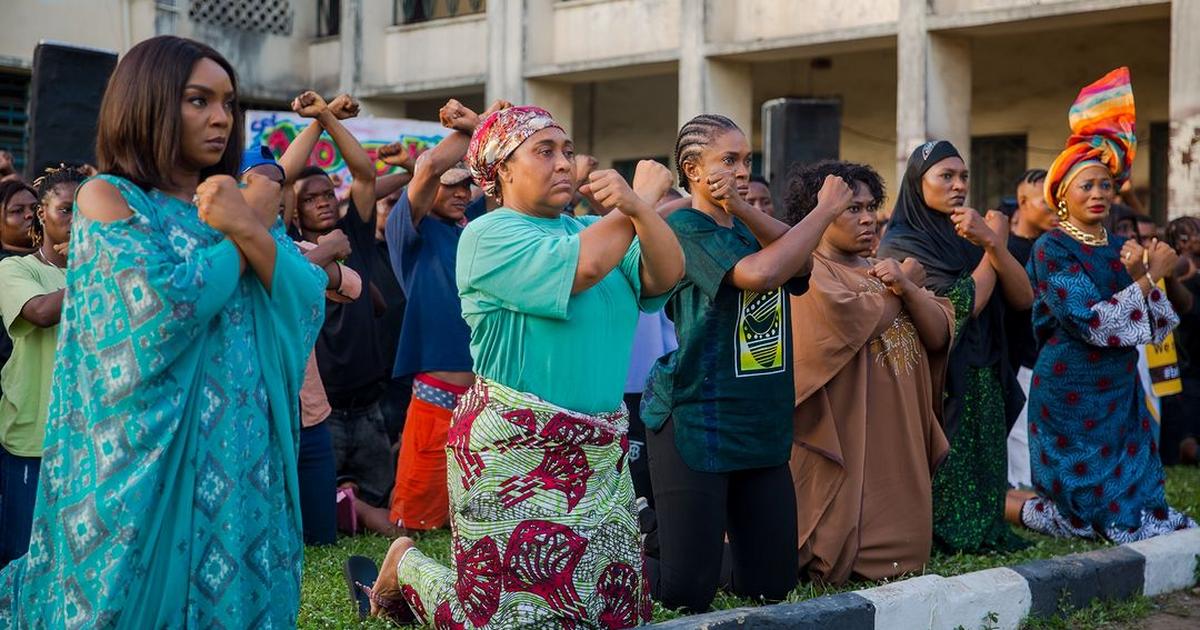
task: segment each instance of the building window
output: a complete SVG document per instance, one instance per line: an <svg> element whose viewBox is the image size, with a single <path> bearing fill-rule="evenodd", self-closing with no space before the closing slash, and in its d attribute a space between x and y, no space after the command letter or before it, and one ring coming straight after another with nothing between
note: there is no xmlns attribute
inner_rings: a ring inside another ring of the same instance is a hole
<svg viewBox="0 0 1200 630"><path fill-rule="evenodd" d="M393 0L393 24L410 24L465 15L482 13L486 11L486 0Z"/></svg>
<svg viewBox="0 0 1200 630"><path fill-rule="evenodd" d="M211 24L246 31L285 36L291 34L294 16L290 0L191 0L188 16L194 22ZM160 14L169 10L177 11L178 0L159 0L156 5ZM175 28L173 19L170 23L170 28ZM160 22L156 16L156 29Z"/></svg>
<svg viewBox="0 0 1200 630"><path fill-rule="evenodd" d="M27 106L30 75L0 73L0 150L9 152L13 157L13 166L17 173L23 172L26 160Z"/></svg>
<svg viewBox="0 0 1200 630"><path fill-rule="evenodd" d="M340 4L340 0L318 0L317 5L317 20L318 24L317 37L330 37L340 35L340 17L341 11Z"/></svg>
<svg viewBox="0 0 1200 630"><path fill-rule="evenodd" d="M1009 197L1015 197L1017 181L1026 169L1027 155L1027 139L1025 135L977 136L971 139L970 187L969 204L982 215L990 209L1000 209L1002 200Z"/></svg>

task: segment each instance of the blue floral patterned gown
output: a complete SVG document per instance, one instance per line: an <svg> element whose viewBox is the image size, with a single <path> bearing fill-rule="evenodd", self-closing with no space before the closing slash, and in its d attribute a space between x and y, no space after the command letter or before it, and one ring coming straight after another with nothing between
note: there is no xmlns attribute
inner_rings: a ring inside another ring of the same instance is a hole
<svg viewBox="0 0 1200 630"><path fill-rule="evenodd" d="M1025 503L1021 518L1030 529L1057 536L1103 537L1122 544L1197 525L1191 519L1167 506L1164 486L1165 476L1136 370L1138 345L1160 342L1179 321L1166 296L1157 288L1145 296L1118 259L1123 239L1112 238L1107 246L1092 247L1079 243L1058 229L1038 239L1027 267L1035 292L1033 323L1040 350L1034 369L1029 400L1029 438L1034 485L1040 496Z"/></svg>
<svg viewBox="0 0 1200 630"><path fill-rule="evenodd" d="M279 244L271 294L249 269L239 277L239 255L234 245L198 219L195 206L153 190L146 192L120 177L100 176L118 187L134 215L105 225L78 214L73 222L68 274L39 489L29 553L0 572L0 628L249 628L294 627L298 613L302 548L296 477L298 438L298 396L305 361L323 317L325 275L304 260L277 224L272 233Z"/></svg>

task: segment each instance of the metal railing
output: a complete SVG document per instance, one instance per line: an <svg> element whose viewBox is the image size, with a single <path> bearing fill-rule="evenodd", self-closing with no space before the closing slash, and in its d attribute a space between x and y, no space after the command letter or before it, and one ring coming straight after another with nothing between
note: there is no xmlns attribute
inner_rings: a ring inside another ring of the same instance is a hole
<svg viewBox="0 0 1200 630"><path fill-rule="evenodd" d="M486 0L393 0L393 24L411 24L466 15L484 13L487 5Z"/></svg>

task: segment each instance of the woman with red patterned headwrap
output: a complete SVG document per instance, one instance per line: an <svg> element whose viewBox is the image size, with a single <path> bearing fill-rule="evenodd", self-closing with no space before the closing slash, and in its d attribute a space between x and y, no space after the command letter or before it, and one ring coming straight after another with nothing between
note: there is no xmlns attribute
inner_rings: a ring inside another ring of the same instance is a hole
<svg viewBox="0 0 1200 630"><path fill-rule="evenodd" d="M397 610L439 627L553 627L581 625L623 629L649 620L649 612L632 483L627 467L628 421L622 398L639 310L658 310L683 273L683 254L671 230L650 205L670 186L671 176L664 166L647 160L638 165L632 188L614 171L592 172L582 192L613 211L602 217L572 217L562 213L575 191L572 141L547 111L534 107L512 107L494 113L477 126L465 158L475 181L503 207L468 224L458 245L456 278L465 319L471 329L471 349L477 381L457 405L448 434L448 477L453 531L450 569L419 552L406 537L394 542L371 594L376 612Z"/></svg>
<svg viewBox="0 0 1200 630"><path fill-rule="evenodd" d="M1138 345L1161 342L1180 320L1171 304L1183 289L1174 278L1176 255L1165 243L1153 242L1144 249L1135 241L1109 235L1103 225L1119 185L1127 179L1136 148L1134 102L1127 68L1119 68L1081 91L1069 114L1072 133L1066 148L1053 163L1045 180L1046 203L1059 211L1060 225L1037 240L1027 268L1035 288L1033 323L1040 350L1030 390L1028 427L1034 485L1039 495L1021 503L1020 519L1029 529L1056 536L1101 537L1122 544L1197 525L1194 520L1168 506L1164 493L1164 473L1136 370ZM1157 285L1166 280L1166 296Z"/></svg>

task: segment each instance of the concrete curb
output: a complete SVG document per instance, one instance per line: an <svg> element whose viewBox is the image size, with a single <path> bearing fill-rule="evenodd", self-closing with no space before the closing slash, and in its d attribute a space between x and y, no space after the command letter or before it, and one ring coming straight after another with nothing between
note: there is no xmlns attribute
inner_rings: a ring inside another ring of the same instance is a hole
<svg viewBox="0 0 1200 630"><path fill-rule="evenodd" d="M1200 570L1200 529L1191 529L1131 544L1032 562L1008 568L996 568L947 578L937 575L925 575L862 590L821 597L798 603L735 609L687 617L654 625L663 629L743 630L758 629L867 630L899 628L928 628L940 630L1016 629L1027 616L1050 616L1064 609L1087 607L1093 599L1126 599L1139 594L1153 596L1195 586Z"/></svg>

